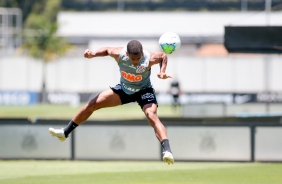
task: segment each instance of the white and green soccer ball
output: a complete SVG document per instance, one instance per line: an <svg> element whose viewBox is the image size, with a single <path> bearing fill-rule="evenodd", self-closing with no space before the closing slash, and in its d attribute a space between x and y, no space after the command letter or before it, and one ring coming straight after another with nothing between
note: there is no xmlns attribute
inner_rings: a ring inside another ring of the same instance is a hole
<svg viewBox="0 0 282 184"><path fill-rule="evenodd" d="M173 53L180 48L181 44L181 42L180 38L176 33L172 32L167 32L163 34L162 34L160 38L159 39L159 44L162 50L167 54L171 54Z"/></svg>

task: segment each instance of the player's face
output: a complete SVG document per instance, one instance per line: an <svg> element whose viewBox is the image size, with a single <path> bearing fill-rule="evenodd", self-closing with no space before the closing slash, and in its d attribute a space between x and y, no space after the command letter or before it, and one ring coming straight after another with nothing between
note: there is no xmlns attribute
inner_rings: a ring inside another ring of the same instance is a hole
<svg viewBox="0 0 282 184"><path fill-rule="evenodd" d="M137 55L131 54L127 53L129 54L127 54L132 64L136 66L137 65L138 65L140 61L143 56L143 54L139 53L141 54L135 54Z"/></svg>

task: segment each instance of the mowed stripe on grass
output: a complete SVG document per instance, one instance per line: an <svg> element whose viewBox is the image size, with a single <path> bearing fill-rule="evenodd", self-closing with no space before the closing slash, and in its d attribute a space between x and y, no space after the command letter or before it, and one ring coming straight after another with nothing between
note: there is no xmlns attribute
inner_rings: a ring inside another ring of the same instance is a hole
<svg viewBox="0 0 282 184"><path fill-rule="evenodd" d="M95 161L52 161L21 160L17 161L0 161L0 184L45 184L49 183L72 184L72 183L81 184L97 183L106 184L187 184L239 184L256 184L263 183L280 184L282 180L282 164L278 163L232 163L215 162L209 163L201 162L197 163L191 162L177 162L173 165L167 165L162 162L134 161L103 161L99 162Z"/></svg>

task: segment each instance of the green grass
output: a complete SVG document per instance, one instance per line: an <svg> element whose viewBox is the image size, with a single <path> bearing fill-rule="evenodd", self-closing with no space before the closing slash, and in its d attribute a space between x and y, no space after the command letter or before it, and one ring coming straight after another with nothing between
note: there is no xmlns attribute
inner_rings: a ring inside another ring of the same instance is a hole
<svg viewBox="0 0 282 184"><path fill-rule="evenodd" d="M28 118L32 119L39 118L45 118L66 119L71 119L75 114L82 106L82 105L75 107L70 106L66 105L32 105L30 106L0 106L0 118ZM90 118L94 120L101 119L136 119L145 118L143 113L140 107L135 103L131 103L133 104L128 104L120 106L102 109L94 112ZM179 117L181 114L181 110L176 111L169 105L160 105L158 109L158 115L164 117L170 116L171 117Z"/></svg>
<svg viewBox="0 0 282 184"><path fill-rule="evenodd" d="M36 161L32 160L28 161L20 160L22 161L0 161L0 184L50 184L54 183L67 184L89 184L93 183L102 184L281 184L282 178L282 164L277 163L273 164L269 163L209 163L177 162L173 165L167 165L162 162L153 162L141 161L135 162L127 161L121 162L105 161L101 162L91 161Z"/></svg>

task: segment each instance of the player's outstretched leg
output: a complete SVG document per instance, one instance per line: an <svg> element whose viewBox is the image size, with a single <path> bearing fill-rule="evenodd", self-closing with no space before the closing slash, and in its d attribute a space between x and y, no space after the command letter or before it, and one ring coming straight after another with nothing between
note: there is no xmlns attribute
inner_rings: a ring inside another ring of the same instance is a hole
<svg viewBox="0 0 282 184"><path fill-rule="evenodd" d="M60 141L62 142L66 140L67 137L65 136L64 129L63 128L59 129L49 128L49 131L51 135L57 137L59 140Z"/></svg>

